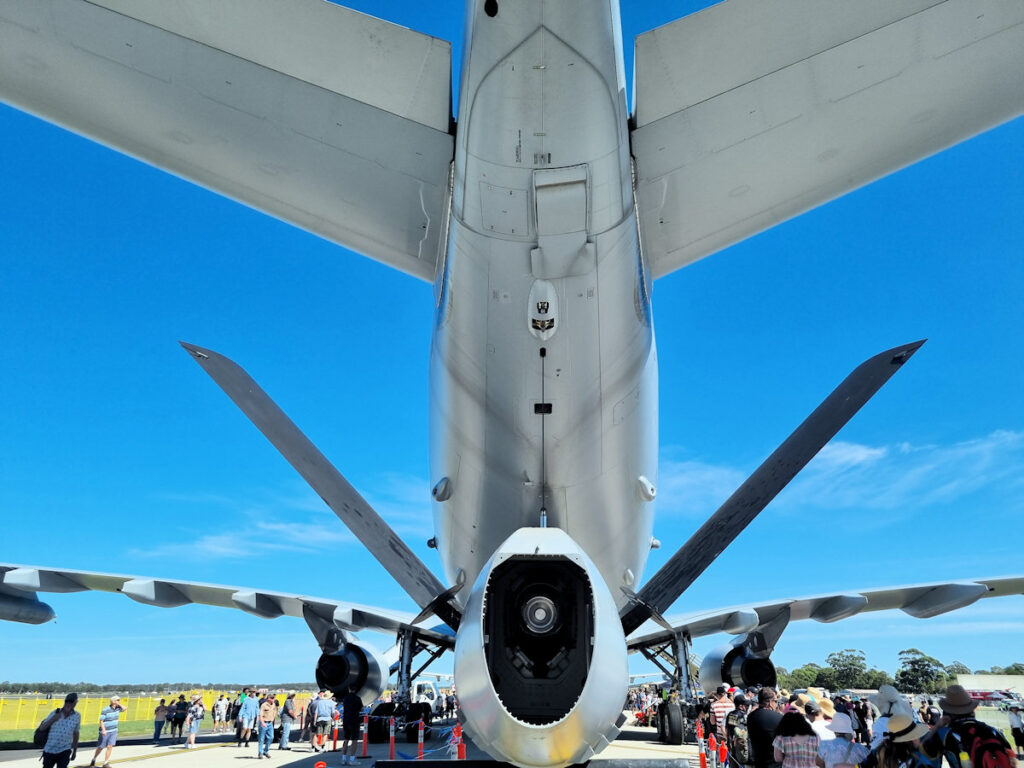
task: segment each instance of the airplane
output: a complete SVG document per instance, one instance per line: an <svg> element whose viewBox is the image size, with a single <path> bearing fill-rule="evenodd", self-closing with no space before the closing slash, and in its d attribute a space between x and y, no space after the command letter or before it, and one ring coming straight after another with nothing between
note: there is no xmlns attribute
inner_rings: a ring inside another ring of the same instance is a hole
<svg viewBox="0 0 1024 768"><path fill-rule="evenodd" d="M0 99L435 284L436 311L431 360L431 458L436 546L445 578L433 574L238 365L212 350L186 342L185 349L284 455L411 596L419 615L262 589L8 564L0 584L2 618L37 623L53 617L36 592L118 591L142 603L167 607L194 602L305 619L322 649L317 681L339 690L355 684L366 699L385 682L389 663L351 633L365 628L398 633L399 685L409 686L414 655L452 651L466 731L493 757L524 766L566 766L598 754L619 730L629 651L667 664L676 680L685 678L690 640L725 630L737 640L705 658L700 679L773 684L772 650L791 620L835 621L870 610L898 609L924 619L989 597L1024 593L1022 577L957 581L830 594L666 618L664 614L718 555L921 345L917 341L879 353L859 366L661 569L645 580L657 493L657 371L651 307L651 282L725 247L1021 113L1022 9L1004 3L913 0L857 4L730 0L643 35L636 43L634 106L626 107L617 4L496 0L469 4L457 123L451 115L450 49L442 42L318 0L202 3L54 0L6 3L0 14Z"/></svg>

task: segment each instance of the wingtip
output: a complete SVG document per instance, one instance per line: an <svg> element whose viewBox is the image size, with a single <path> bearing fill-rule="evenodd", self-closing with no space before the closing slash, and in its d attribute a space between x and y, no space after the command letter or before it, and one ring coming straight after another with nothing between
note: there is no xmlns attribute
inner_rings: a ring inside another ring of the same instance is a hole
<svg viewBox="0 0 1024 768"><path fill-rule="evenodd" d="M894 348L885 354L891 354L890 363L896 365L902 365L929 339L925 338Z"/></svg>
<svg viewBox="0 0 1024 768"><path fill-rule="evenodd" d="M209 359L211 353L210 351L184 341L179 340L179 344L191 355L198 360L204 360Z"/></svg>

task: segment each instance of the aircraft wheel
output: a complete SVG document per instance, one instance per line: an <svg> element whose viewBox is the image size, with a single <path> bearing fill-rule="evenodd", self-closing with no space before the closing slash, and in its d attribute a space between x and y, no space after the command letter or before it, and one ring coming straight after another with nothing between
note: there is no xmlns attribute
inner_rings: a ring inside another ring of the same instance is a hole
<svg viewBox="0 0 1024 768"><path fill-rule="evenodd" d="M683 722L682 709L678 702L669 702L666 707L665 727L667 743L673 745L681 745L683 742Z"/></svg>
<svg viewBox="0 0 1024 768"><path fill-rule="evenodd" d="M395 705L391 702L382 702L374 707L371 711L368 726L368 740L372 743L388 743L390 736L388 719L394 712Z"/></svg>
<svg viewBox="0 0 1024 768"><path fill-rule="evenodd" d="M410 706L407 717L408 723L405 728L406 742L412 744L418 743L419 720L422 719L426 726L429 722L430 704L418 703ZM427 730L425 726L425 739Z"/></svg>
<svg viewBox="0 0 1024 768"><path fill-rule="evenodd" d="M656 710L656 717L658 736L658 740L661 742L665 742L667 738L666 733L666 726L665 722L666 714L666 706L665 702L660 702Z"/></svg>

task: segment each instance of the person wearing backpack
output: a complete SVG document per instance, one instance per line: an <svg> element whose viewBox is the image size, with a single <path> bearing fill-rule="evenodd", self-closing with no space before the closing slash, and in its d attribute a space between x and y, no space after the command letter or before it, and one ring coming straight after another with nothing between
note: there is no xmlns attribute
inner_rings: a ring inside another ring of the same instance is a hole
<svg viewBox="0 0 1024 768"><path fill-rule="evenodd" d="M75 759L80 734L81 714L75 710L78 698L78 694L73 692L66 695L63 707L54 711L41 722L36 732L37 739L45 735L45 741L37 746L43 746L42 762L43 768L67 768L71 760Z"/></svg>
<svg viewBox="0 0 1024 768"><path fill-rule="evenodd" d="M888 719L886 729L879 744L871 750L867 757L859 764L859 768L942 768L940 763L932 763L930 758L923 753L920 740L930 734L927 726L914 720L913 714L892 714Z"/></svg>
<svg viewBox="0 0 1024 768"><path fill-rule="evenodd" d="M1008 741L999 730L975 718L974 712L978 704L961 685L953 685L948 687L944 697L940 698L939 703L943 713L931 733L921 740L921 750L925 756L937 763L944 756L951 768L1015 768L1016 756Z"/></svg>
<svg viewBox="0 0 1024 768"><path fill-rule="evenodd" d="M734 697L734 709L726 715L725 725L728 749L731 760L738 765L753 765L753 753L750 745L747 715L749 708L749 703L743 694L739 694Z"/></svg>

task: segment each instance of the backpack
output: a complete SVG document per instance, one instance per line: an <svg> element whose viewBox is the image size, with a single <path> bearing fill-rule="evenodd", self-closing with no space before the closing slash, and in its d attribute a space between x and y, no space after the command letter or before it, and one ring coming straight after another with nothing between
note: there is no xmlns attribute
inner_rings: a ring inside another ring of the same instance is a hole
<svg viewBox="0 0 1024 768"><path fill-rule="evenodd" d="M753 764L753 759L746 714L735 710L727 715L726 721L727 727L732 725L732 734L727 742L730 755L735 762L744 765Z"/></svg>
<svg viewBox="0 0 1024 768"><path fill-rule="evenodd" d="M60 709L56 709L41 721L39 725L35 730L33 736L33 742L34 746L42 748L47 742L51 726L56 722L55 717Z"/></svg>
<svg viewBox="0 0 1024 768"><path fill-rule="evenodd" d="M998 732L986 724L975 720L963 722L962 726L952 731L961 744L961 756L965 753L970 760L973 768L1014 768L1014 758L1008 745Z"/></svg>

